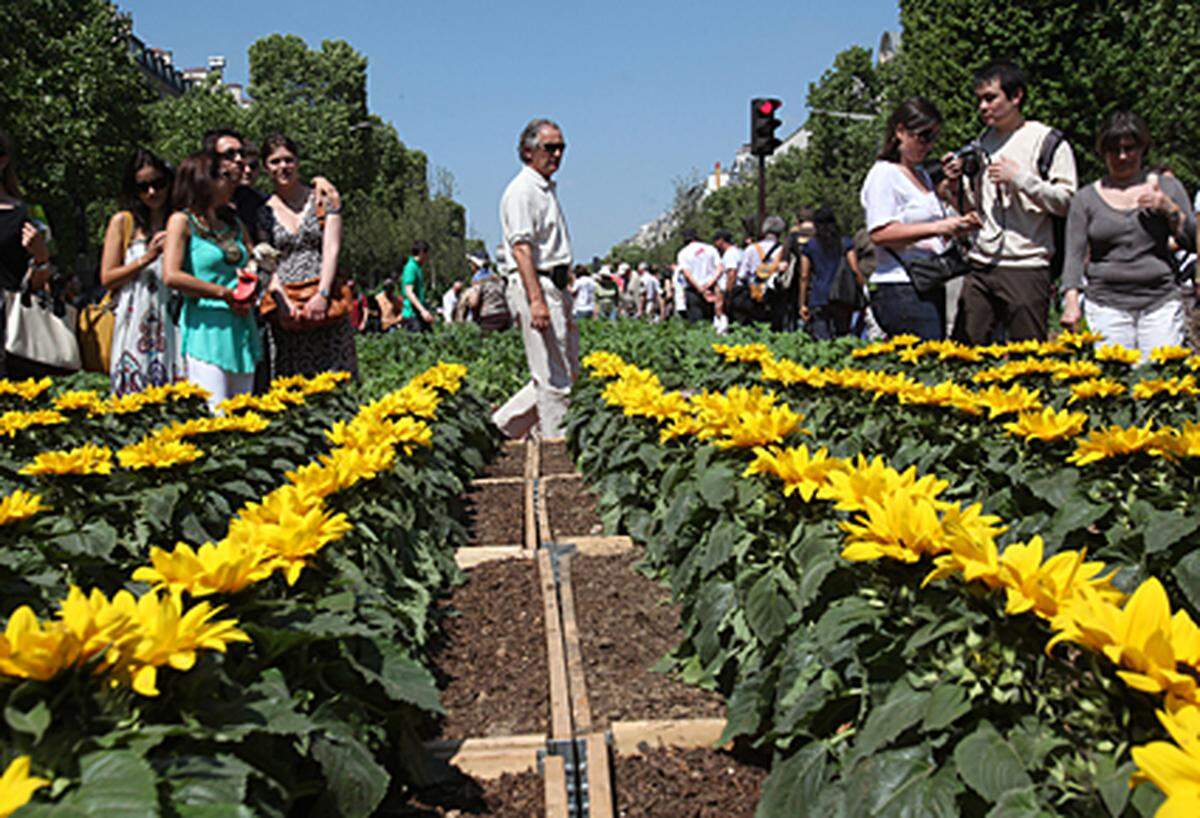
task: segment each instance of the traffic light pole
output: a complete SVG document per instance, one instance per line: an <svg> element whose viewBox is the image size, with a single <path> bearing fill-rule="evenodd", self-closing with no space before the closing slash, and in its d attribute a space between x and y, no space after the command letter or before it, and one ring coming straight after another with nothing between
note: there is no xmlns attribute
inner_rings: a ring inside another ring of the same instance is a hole
<svg viewBox="0 0 1200 818"><path fill-rule="evenodd" d="M761 235L762 227L765 221L766 215L765 199L766 195L766 174L765 170L766 160L765 156L760 155L758 158L758 201L756 230L758 234L754 238L756 241Z"/></svg>

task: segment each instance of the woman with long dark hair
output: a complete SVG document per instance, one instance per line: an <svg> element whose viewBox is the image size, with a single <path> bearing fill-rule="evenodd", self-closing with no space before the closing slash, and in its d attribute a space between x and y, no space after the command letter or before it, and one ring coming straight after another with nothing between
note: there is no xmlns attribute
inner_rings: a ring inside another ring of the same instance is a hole
<svg viewBox="0 0 1200 818"><path fill-rule="evenodd" d="M22 193L15 167L16 158L14 144L6 132L0 130L0 289L6 292L14 292L20 289L28 274L33 291L41 290L50 278L50 251L44 234L34 223L28 207L22 199ZM4 299L0 295L0 376L20 377L33 374L33 370L26 371L28 362L13 360L10 372L5 356L3 340L4 314Z"/></svg>
<svg viewBox="0 0 1200 818"><path fill-rule="evenodd" d="M850 334L853 305L832 301L830 297L832 285L844 258L861 288L867 285L859 269L852 240L840 232L834 213L829 207L821 207L812 218L816 235L804 245L800 258L799 292L800 314L810 334L818 340L826 340Z"/></svg>
<svg viewBox="0 0 1200 818"><path fill-rule="evenodd" d="M1144 160L1151 143L1150 132L1141 117L1129 111L1118 111L1109 116L1097 135L1096 149L1105 162L1106 173L1101 179L1083 188L1073 197L1067 219L1063 277L1064 307L1061 322L1073 328L1086 313L1089 328L1103 335L1106 341L1140 351L1144 362L1158 346L1181 345L1185 339L1184 305L1179 292L1171 241L1187 249L1195 248L1196 222L1184 187L1172 176L1147 171ZM1080 292L1087 294L1081 310Z"/></svg>
<svg viewBox="0 0 1200 818"><path fill-rule="evenodd" d="M174 172L163 160L149 151L138 148L125 168L119 200L123 209L112 217L105 234L100 274L101 284L109 290L114 304L114 321L110 370L113 394L121 395L176 381L183 377L177 328L169 313L170 291L163 279L161 259L166 242L166 223L171 211L171 188L174 182Z"/></svg>
<svg viewBox="0 0 1200 818"><path fill-rule="evenodd" d="M945 333L945 294L942 288L922 294L915 289L903 265L920 257L938 254L946 249L945 240L979 229L978 215L948 215L930 177L922 165L937 139L943 119L934 104L917 96L900 104L889 117L883 146L863 184L861 197L871 241L880 248L876 269L870 280L873 290L871 309L878 324L889 336L910 333L925 339L942 339Z"/></svg>
<svg viewBox="0 0 1200 818"><path fill-rule="evenodd" d="M342 218L337 208L323 207L315 190L301 182L298 145L284 134L271 134L262 142L261 154L275 191L260 211L260 232L280 252L270 287L280 305L267 325L271 377L301 374L310 376L325 371L344 371L357 375L356 348L348 304L336 281L342 234ZM330 308L338 308L335 318L330 316Z"/></svg>
<svg viewBox="0 0 1200 818"><path fill-rule="evenodd" d="M178 210L168 218L163 270L166 284L185 295L180 321L181 347L188 380L210 391L209 407L214 408L227 397L251 391L261 346L257 325L250 313L252 300L239 300L235 293L239 272L249 261L247 233L228 205L242 174L239 163L204 152L189 156L180 164L172 195Z"/></svg>

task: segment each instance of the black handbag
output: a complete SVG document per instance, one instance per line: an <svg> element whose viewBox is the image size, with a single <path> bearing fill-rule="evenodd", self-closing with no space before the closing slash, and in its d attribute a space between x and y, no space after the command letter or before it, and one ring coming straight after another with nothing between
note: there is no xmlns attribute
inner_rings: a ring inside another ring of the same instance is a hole
<svg viewBox="0 0 1200 818"><path fill-rule="evenodd" d="M948 282L970 272L971 265L964 255L959 244L955 241L948 249L939 254L921 257L906 262L897 254L889 248L884 248L900 265L907 273L913 286L920 295L926 296L936 293Z"/></svg>
<svg viewBox="0 0 1200 818"><path fill-rule="evenodd" d="M868 299L854 272L849 263L848 254L844 253L832 280L829 295L829 302L845 305L853 311L862 310L868 304Z"/></svg>

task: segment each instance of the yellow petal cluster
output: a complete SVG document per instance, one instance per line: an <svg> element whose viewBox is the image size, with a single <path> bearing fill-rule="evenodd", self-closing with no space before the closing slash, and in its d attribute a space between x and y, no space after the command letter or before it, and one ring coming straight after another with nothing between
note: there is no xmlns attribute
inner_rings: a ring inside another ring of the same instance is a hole
<svg viewBox="0 0 1200 818"><path fill-rule="evenodd" d="M0 778L0 818L7 818L20 808L29 802L36 791L50 785L50 780L30 775L31 760L29 756L19 756L10 763Z"/></svg>
<svg viewBox="0 0 1200 818"><path fill-rule="evenodd" d="M1099 361L1131 365L1139 363L1141 359L1141 353L1135 349L1130 349L1117 344L1107 344L1096 347L1094 354L1095 359Z"/></svg>
<svg viewBox="0 0 1200 818"><path fill-rule="evenodd" d="M35 410L33 411L11 411L0 414L0 436L15 437L17 433L33 427L63 424L69 420L66 416L55 410Z"/></svg>
<svg viewBox="0 0 1200 818"><path fill-rule="evenodd" d="M1004 429L1010 434L1028 440L1039 440L1045 442L1050 442L1078 436L1087 425L1088 417L1087 413L1065 410L1057 411L1048 406L1040 411L1021 412L1016 421L1004 424Z"/></svg>
<svg viewBox="0 0 1200 818"><path fill-rule="evenodd" d="M112 461L112 451L108 448L89 443L69 450L45 452L36 455L34 459L20 470L20 474L33 476L40 475L71 475L82 476L111 474L113 466Z"/></svg>
<svg viewBox="0 0 1200 818"><path fill-rule="evenodd" d="M1176 345L1170 345L1154 348L1150 353L1149 357L1151 361L1158 365L1163 366L1176 362L1185 361L1192 356L1192 351L1188 348Z"/></svg>
<svg viewBox="0 0 1200 818"><path fill-rule="evenodd" d="M825 447L811 453L807 447L803 445L784 449L776 446L754 448L755 458L746 470L744 476L762 474L774 476L783 482L785 497L797 492L805 502L811 501L818 491L827 485L831 472L846 470L846 464L840 459L830 458Z"/></svg>
<svg viewBox="0 0 1200 818"><path fill-rule="evenodd" d="M1066 459L1079 467L1113 457L1130 455L1138 453L1153 453L1164 446L1163 433L1152 429L1152 422L1148 421L1145 425L1130 427L1111 426L1107 428L1094 430L1085 438L1077 443L1075 451ZM1169 448L1169 442L1165 444Z"/></svg>
<svg viewBox="0 0 1200 818"><path fill-rule="evenodd" d="M1068 400L1069 403L1100 398L1110 398L1120 396L1127 391L1125 385L1110 379L1098 378L1082 381L1071 386L1071 396Z"/></svg>
<svg viewBox="0 0 1200 818"><path fill-rule="evenodd" d="M117 452L117 459L123 469L139 470L148 468L163 469L194 462L204 456L204 452L194 444L184 441L163 439L152 436L125 447Z"/></svg>
<svg viewBox="0 0 1200 818"><path fill-rule="evenodd" d="M34 516L47 508L41 496L22 490L15 490L10 494L0 499L0 527Z"/></svg>
<svg viewBox="0 0 1200 818"><path fill-rule="evenodd" d="M1132 391L1133 399L1146 400L1162 395L1170 397L1194 397L1200 393L1195 376L1189 374L1182 377L1162 379L1146 379L1135 384Z"/></svg>

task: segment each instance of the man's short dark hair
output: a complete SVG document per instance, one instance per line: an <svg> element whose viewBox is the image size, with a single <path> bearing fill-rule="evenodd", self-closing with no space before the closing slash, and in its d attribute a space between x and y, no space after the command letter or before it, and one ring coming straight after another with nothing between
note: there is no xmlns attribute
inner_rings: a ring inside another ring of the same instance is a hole
<svg viewBox="0 0 1200 818"><path fill-rule="evenodd" d="M1023 103L1027 95L1025 74L1016 63L1006 60L993 62L976 72L973 81L973 88L977 89L995 80L1010 99L1014 99L1019 91L1021 98L1019 105Z"/></svg>
<svg viewBox="0 0 1200 818"><path fill-rule="evenodd" d="M231 127L224 126L211 129L204 133L202 141L202 150L212 153L216 151L216 144L222 137L231 137L236 139L240 142L244 142L242 135Z"/></svg>
<svg viewBox="0 0 1200 818"><path fill-rule="evenodd" d="M431 248L427 241L418 239L414 241L411 247L410 255L415 256L422 252L428 251Z"/></svg>
<svg viewBox="0 0 1200 818"><path fill-rule="evenodd" d="M681 233L682 240L686 243L692 243L698 239L698 234L696 230L692 228L686 228Z"/></svg>
<svg viewBox="0 0 1200 818"><path fill-rule="evenodd" d="M733 243L733 235L731 231L722 229L716 232L714 239L714 241L724 241L731 244Z"/></svg>

